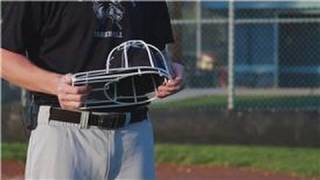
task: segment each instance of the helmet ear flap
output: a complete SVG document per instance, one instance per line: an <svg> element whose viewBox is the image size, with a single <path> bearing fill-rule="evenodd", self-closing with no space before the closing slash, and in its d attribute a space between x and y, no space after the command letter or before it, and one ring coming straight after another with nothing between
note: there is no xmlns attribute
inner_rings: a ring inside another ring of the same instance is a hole
<svg viewBox="0 0 320 180"><path fill-rule="evenodd" d="M77 73L73 75L73 83L75 86L80 85L90 85L94 87L92 91L89 95L85 104L86 105L80 109L97 109L102 108L106 109L110 108L125 107L147 104L156 99L157 88L166 81L171 78L170 69L167 60L161 51L151 44L148 44L141 40L131 40L123 43L112 49L108 55L106 62L106 68L104 69Z"/></svg>

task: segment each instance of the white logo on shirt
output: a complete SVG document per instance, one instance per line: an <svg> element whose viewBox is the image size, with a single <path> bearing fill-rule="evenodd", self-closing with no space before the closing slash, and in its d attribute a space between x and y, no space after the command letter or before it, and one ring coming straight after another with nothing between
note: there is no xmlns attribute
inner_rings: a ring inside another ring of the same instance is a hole
<svg viewBox="0 0 320 180"><path fill-rule="evenodd" d="M95 37L101 37L105 38L108 37L123 38L121 22L124 16L125 10L125 8L121 5L119 1L112 1L107 4L102 2L97 1L93 1L93 9L95 13L97 20L97 26L95 34ZM116 24L116 27L111 29L107 29L110 28L110 21L107 19L111 20L112 26Z"/></svg>

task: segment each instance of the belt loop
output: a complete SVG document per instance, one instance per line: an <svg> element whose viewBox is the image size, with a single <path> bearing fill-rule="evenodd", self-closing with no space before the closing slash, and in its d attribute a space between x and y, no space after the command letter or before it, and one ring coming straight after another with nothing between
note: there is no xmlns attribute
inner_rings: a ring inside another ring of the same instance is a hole
<svg viewBox="0 0 320 180"><path fill-rule="evenodd" d="M52 107L48 106L45 106L41 105L40 107L39 105L39 110L37 116L37 122L38 124L42 124L49 125L50 119L50 112Z"/></svg>
<svg viewBox="0 0 320 180"><path fill-rule="evenodd" d="M127 126L130 122L131 120L131 112L127 112L129 113L125 113L125 124L123 125Z"/></svg>
<svg viewBox="0 0 320 180"><path fill-rule="evenodd" d="M50 116L52 107L51 106L47 106L48 110L47 108L47 118L45 118L46 124L49 125L50 121Z"/></svg>
<svg viewBox="0 0 320 180"><path fill-rule="evenodd" d="M88 122L90 114L90 112L88 111L83 111L85 112L81 112L80 123L80 128L87 128L88 126Z"/></svg>

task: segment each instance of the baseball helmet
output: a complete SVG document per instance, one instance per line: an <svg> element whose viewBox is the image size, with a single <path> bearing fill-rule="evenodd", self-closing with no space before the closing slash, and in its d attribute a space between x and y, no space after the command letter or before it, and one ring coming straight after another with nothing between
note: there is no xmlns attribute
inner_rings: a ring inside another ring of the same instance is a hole
<svg viewBox="0 0 320 180"><path fill-rule="evenodd" d="M86 101L81 109L92 109L107 108L126 107L136 105L144 105L156 99L156 94L157 88L167 80L172 79L171 70L171 64L167 62L168 60L162 52L156 47L141 40L129 40L117 46L110 51L106 60L106 68L104 69L77 73L72 75L72 83L74 86L89 85L93 88Z"/></svg>

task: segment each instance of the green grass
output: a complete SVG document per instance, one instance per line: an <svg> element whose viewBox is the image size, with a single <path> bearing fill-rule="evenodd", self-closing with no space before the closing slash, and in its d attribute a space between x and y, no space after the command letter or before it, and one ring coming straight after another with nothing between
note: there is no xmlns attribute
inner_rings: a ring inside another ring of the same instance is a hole
<svg viewBox="0 0 320 180"><path fill-rule="evenodd" d="M1 159L10 160L25 160L26 156L27 146L26 144L18 143L2 143L1 146Z"/></svg>
<svg viewBox="0 0 320 180"><path fill-rule="evenodd" d="M260 108L268 108L289 109L301 108L306 109L320 109L320 96L236 96L235 99L235 109ZM216 108L227 108L227 96L200 96L202 97L189 98L181 100L170 101L166 102L161 102L153 103L151 107L156 109L177 108L193 108L197 107Z"/></svg>
<svg viewBox="0 0 320 180"><path fill-rule="evenodd" d="M253 146L229 145L186 145L164 144L156 144L156 159L158 163L168 163L202 165L211 165L233 167L249 167L277 172L282 172L293 173L302 176L320 176L320 148L299 148L277 147ZM25 160L26 150L26 144L2 144L2 159L6 159Z"/></svg>
<svg viewBox="0 0 320 180"><path fill-rule="evenodd" d="M212 165L232 167L249 167L277 172L282 172L293 173L302 176L320 176L320 149L312 148L298 148L276 147L243 146L235 145L221 145L217 146L209 145L184 145L160 144L156 146L156 154L157 162L166 162L180 164L191 164Z"/></svg>
<svg viewBox="0 0 320 180"><path fill-rule="evenodd" d="M159 109L163 109L171 107L178 108L183 108L202 107L224 107L222 106L226 107L227 103L227 97L223 96L202 96L204 97L189 98L181 100L177 100L165 102L159 102L151 104L151 107L154 108Z"/></svg>

